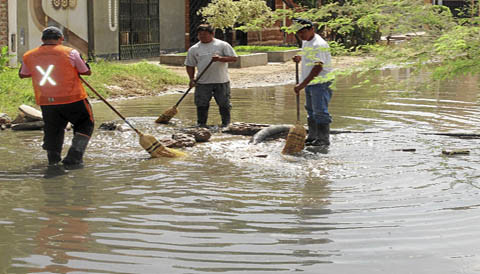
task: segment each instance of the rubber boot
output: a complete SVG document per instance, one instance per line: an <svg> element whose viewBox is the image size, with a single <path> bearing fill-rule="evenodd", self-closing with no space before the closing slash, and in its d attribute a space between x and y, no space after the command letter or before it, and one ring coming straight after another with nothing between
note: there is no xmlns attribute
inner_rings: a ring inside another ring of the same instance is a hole
<svg viewBox="0 0 480 274"><path fill-rule="evenodd" d="M43 177L46 179L48 179L52 178L66 174L64 167L60 166L59 164L61 160L61 151L49 150L47 150L48 166Z"/></svg>
<svg viewBox="0 0 480 274"><path fill-rule="evenodd" d="M207 124L209 106L205 106L207 107L197 107L197 126L200 127L206 128L207 127L206 122Z"/></svg>
<svg viewBox="0 0 480 274"><path fill-rule="evenodd" d="M309 146L313 144L311 143L317 138L317 134L318 128L317 130L317 125L314 119L310 118L307 119L308 125L308 135L305 141L305 145Z"/></svg>
<svg viewBox="0 0 480 274"><path fill-rule="evenodd" d="M222 124L221 122L221 127L227 127L230 123L231 116L230 115L230 108L226 107L220 107L219 110L221 116Z"/></svg>
<svg viewBox="0 0 480 274"><path fill-rule="evenodd" d="M330 124L317 124L317 138L313 141L311 145L314 146L329 146L330 144Z"/></svg>
<svg viewBox="0 0 480 274"><path fill-rule="evenodd" d="M86 136L87 135L80 134L76 133L78 134L75 134L72 140L72 144L67 154L67 155L62 161L66 169L74 169L83 167L83 156L89 141L90 137Z"/></svg>
<svg viewBox="0 0 480 274"><path fill-rule="evenodd" d="M48 150L47 151L48 165L50 165L50 166L58 164L61 160L61 153L60 151Z"/></svg>

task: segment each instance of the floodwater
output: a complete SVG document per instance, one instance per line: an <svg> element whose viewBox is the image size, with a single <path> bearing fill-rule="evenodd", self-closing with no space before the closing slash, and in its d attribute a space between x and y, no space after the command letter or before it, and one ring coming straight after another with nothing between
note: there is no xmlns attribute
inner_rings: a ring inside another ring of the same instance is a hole
<svg viewBox="0 0 480 274"><path fill-rule="evenodd" d="M480 122L478 79L467 77L452 81L439 82L426 91L379 89L351 89L356 80L352 78L340 80L330 107L334 120L332 129L364 132L331 135L332 144L327 154L304 153L298 156L280 156L284 141L279 140L253 145L248 143L249 137L215 134L210 142L186 149L189 157L178 159L149 159L132 131L106 131L96 130L86 154L84 169L71 171L64 175L47 179L46 156L41 148L42 131L0 133L0 273L349 273L480 273L480 152L477 140L425 134L431 132L477 132ZM294 123L296 119L292 86L232 90L233 121L277 124ZM153 120L177 101L179 93L164 96L111 102L138 128L159 138L167 136L179 128L192 125L196 119L191 95L182 103L172 125L154 125ZM96 102L94 109L97 123L119 119L105 105ZM469 149L470 155L443 156L442 149ZM209 124L220 124L217 107L212 103ZM407 77L406 70L393 72L394 79ZM68 131L66 143L70 142L72 134Z"/></svg>

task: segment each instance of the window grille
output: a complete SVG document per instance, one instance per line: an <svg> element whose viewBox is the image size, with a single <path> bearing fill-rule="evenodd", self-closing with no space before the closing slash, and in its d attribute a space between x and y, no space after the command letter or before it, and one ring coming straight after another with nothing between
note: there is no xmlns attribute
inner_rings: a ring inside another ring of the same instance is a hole
<svg viewBox="0 0 480 274"><path fill-rule="evenodd" d="M120 59L124 60L156 57L160 55L160 33L159 24L160 20L159 15L159 0L119 0L119 43Z"/></svg>

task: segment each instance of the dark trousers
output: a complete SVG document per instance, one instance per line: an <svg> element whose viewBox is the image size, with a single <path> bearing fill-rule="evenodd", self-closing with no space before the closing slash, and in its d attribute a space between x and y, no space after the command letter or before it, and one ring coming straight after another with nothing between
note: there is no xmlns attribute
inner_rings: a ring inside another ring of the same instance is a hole
<svg viewBox="0 0 480 274"><path fill-rule="evenodd" d="M195 91L194 102L197 107L208 107L210 103L212 96L213 96L218 106L221 107L231 109L230 98L230 82L225 83L211 84L197 84Z"/></svg>
<svg viewBox="0 0 480 274"><path fill-rule="evenodd" d="M51 151L61 151L63 146L65 130L67 123L70 122L73 126L74 133L82 134L89 137L92 135L94 127L94 120L91 106L87 99L84 99L73 103L57 105L49 105L41 106L44 124L44 140L43 149Z"/></svg>

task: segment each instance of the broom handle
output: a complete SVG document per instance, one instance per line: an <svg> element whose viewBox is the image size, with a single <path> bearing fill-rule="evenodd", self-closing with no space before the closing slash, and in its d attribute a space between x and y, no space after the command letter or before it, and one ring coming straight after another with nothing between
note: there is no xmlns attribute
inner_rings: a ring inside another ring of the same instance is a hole
<svg viewBox="0 0 480 274"><path fill-rule="evenodd" d="M119 112L102 96L87 82L81 77L79 75L80 80L88 87L109 107L126 123L139 135L141 136L144 135L131 124L126 119L123 115Z"/></svg>
<svg viewBox="0 0 480 274"><path fill-rule="evenodd" d="M175 105L175 107L179 107L178 106L185 97L189 92L192 88L196 86L196 82L198 81L211 65L213 63L213 59L212 59L202 72L198 75L197 79L194 80L194 85L188 88L188 89L182 96Z"/></svg>
<svg viewBox="0 0 480 274"><path fill-rule="evenodd" d="M296 99L297 115L297 122L301 121L300 120L300 105L299 94L296 94ZM300 63L296 62L296 84L299 84L299 64Z"/></svg>

